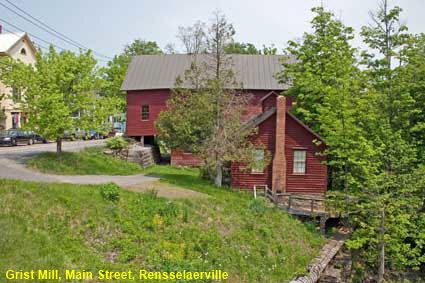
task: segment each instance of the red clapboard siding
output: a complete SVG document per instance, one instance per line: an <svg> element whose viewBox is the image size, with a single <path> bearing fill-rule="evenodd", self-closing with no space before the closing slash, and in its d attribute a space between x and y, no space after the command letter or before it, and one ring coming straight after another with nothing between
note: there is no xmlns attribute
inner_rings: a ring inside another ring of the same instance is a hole
<svg viewBox="0 0 425 283"><path fill-rule="evenodd" d="M287 183L286 192L323 193L326 191L327 181L327 167L322 163L327 159L323 156L319 156L316 154L325 150L324 145L318 146L313 143L317 138L298 123L291 116L287 115L285 148L285 152L287 163ZM293 174L294 149L304 148L307 152L306 161L306 174L302 175L297 175Z"/></svg>
<svg viewBox="0 0 425 283"><path fill-rule="evenodd" d="M176 149L172 149L171 152L171 165L197 167L201 165L202 161L202 160L190 153L186 153L182 150Z"/></svg>
<svg viewBox="0 0 425 283"><path fill-rule="evenodd" d="M159 113L166 109L166 102L170 95L170 91L167 89L161 89L157 90L150 90L128 91L127 94L127 124L126 126L127 136L155 136L157 132L154 126L155 121L157 118ZM149 106L150 116L148 121L141 121L141 106L145 104Z"/></svg>
<svg viewBox="0 0 425 283"><path fill-rule="evenodd" d="M158 134L154 126L154 124L160 112L166 109L166 103L170 96L170 89L156 89L152 90L147 90L127 91L127 136L154 136ZM262 108L261 109L260 99L271 91L263 90L248 90L244 92L251 96L251 101L246 114L247 118L251 117L261 112ZM146 104L150 106L150 117L149 121L141 121L141 105L143 105Z"/></svg>
<svg viewBox="0 0 425 283"><path fill-rule="evenodd" d="M231 162L231 186L238 188L252 188L256 185L266 185L271 189L272 165L267 166L263 174L256 173L252 174L250 170L244 169L245 164L243 163ZM251 142L255 145L262 145L266 149L273 155L275 146L275 116L274 114L262 123L258 129L258 133L251 138Z"/></svg>
<svg viewBox="0 0 425 283"><path fill-rule="evenodd" d="M327 178L327 167L322 163L325 159L325 156L317 156L316 154L324 150L324 145L318 147L312 141L318 139L290 116L286 115L285 155L287 164L286 191L296 193L317 193L322 194L326 192ZM252 189L256 185L267 185L271 189L272 165L268 166L263 174L253 174L241 168L244 164L238 163L232 163L231 168L231 187L246 188ZM276 115L273 115L259 125L258 134L251 139L254 144L264 144L271 154L274 155L275 139L275 123ZM296 147L298 149L302 148L307 150L306 170L306 174L302 175L293 175L293 151Z"/></svg>

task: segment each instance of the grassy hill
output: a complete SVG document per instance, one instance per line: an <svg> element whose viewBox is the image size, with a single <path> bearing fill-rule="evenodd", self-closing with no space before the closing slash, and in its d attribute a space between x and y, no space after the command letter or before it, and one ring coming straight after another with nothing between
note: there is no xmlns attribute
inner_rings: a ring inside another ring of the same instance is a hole
<svg viewBox="0 0 425 283"><path fill-rule="evenodd" d="M205 193L209 197L173 200L157 197L154 192L139 193L118 189L119 201L112 201L116 189L111 185L105 186L35 183L0 180L0 266L1 282L5 282L3 274L8 269L22 270L57 269L63 273L67 269L94 271L102 269L116 271L145 269L151 271L209 271L213 269L220 269L229 273L230 279L226 282L282 282L303 271L323 243L323 239L303 224L275 208L267 208L262 200L254 200L245 194L217 188L199 178L197 170L155 166L145 171L161 176L163 181ZM126 282L124 279L112 282ZM173 282L155 280L155 282ZM47 282L34 280L30 282ZM196 280L196 282L213 282Z"/></svg>
<svg viewBox="0 0 425 283"><path fill-rule="evenodd" d="M94 147L90 148L86 148L78 152L62 152L62 159L59 163L55 152L47 152L36 155L27 160L26 164L28 168L36 170L45 173L64 175L129 175L141 173L142 168L137 164L128 162L102 153L106 149L103 147Z"/></svg>

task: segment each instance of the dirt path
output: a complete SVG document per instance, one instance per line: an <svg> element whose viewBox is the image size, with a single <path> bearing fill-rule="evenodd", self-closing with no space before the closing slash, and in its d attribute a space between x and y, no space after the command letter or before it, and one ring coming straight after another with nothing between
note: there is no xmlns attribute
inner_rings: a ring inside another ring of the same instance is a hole
<svg viewBox="0 0 425 283"><path fill-rule="evenodd" d="M143 192L153 190L157 192L158 196L163 197L170 199L191 198L203 198L208 197L208 195L195 191L174 186L173 185L156 180L154 181L147 181L143 183L134 185L124 186L127 190L135 192Z"/></svg>

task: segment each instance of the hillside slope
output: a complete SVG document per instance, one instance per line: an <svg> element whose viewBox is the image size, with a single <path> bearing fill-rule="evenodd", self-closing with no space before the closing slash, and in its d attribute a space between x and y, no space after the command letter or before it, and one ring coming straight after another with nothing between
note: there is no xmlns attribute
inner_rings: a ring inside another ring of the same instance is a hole
<svg viewBox="0 0 425 283"><path fill-rule="evenodd" d="M67 269L94 271L101 269L116 271L145 269L151 271L207 271L218 269L228 272L230 279L226 282L281 282L304 270L323 242L321 237L307 229L302 223L275 209L265 207L262 201L255 201L246 195L218 189L199 179L196 170L170 168L166 169L153 167L151 173L161 173L165 181L191 185L210 196L205 198L181 199L172 201L157 197L154 192L138 193L120 190L118 203L106 200L100 192L102 186L34 183L0 180L0 255L0 274L9 269L20 270L57 269L62 272ZM156 280L156 282L173 282Z"/></svg>

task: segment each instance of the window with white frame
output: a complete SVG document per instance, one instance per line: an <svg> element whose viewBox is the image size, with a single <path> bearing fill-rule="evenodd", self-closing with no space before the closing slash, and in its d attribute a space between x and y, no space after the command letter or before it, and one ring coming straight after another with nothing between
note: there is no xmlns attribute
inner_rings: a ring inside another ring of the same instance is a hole
<svg viewBox="0 0 425 283"><path fill-rule="evenodd" d="M296 174L305 174L306 172L306 150L300 150L296 149L298 150L294 150L294 154L293 173Z"/></svg>
<svg viewBox="0 0 425 283"><path fill-rule="evenodd" d="M264 150L260 149L254 150L253 163L251 170L251 173L263 173L264 171L264 164L265 154Z"/></svg>
<svg viewBox="0 0 425 283"><path fill-rule="evenodd" d="M149 120L149 105L142 105L141 108L141 119L144 121Z"/></svg>

